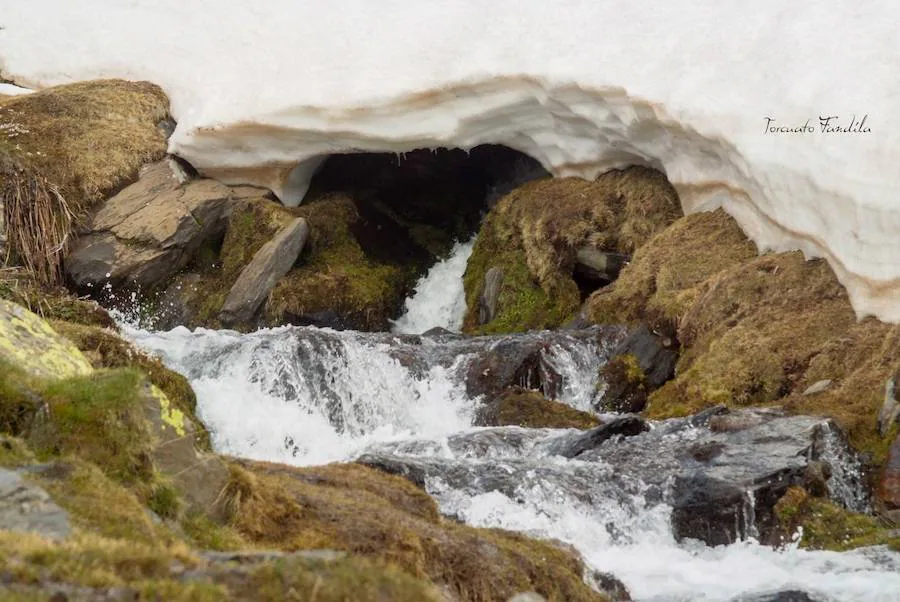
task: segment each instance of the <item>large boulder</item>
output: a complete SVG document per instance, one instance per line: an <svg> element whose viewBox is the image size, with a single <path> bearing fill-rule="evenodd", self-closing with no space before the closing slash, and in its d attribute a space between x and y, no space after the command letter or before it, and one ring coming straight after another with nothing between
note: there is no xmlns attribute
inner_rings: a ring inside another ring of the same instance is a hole
<svg viewBox="0 0 900 602"><path fill-rule="evenodd" d="M613 279L627 257L681 215L678 196L663 174L650 169L633 167L622 171L612 170L592 182L573 178L542 179L526 183L505 195L489 213L480 231L465 274L465 287L468 310L464 327L469 332L498 333L557 327L577 311L586 282ZM490 321L480 325L479 317L486 317L480 309L487 274L495 268L503 271L503 282L497 297L496 310ZM586 269L587 281L581 275Z"/></svg>
<svg viewBox="0 0 900 602"><path fill-rule="evenodd" d="M85 228L86 232L74 244L66 261L67 275L80 290L97 289L106 283L116 288L123 285L143 289L151 289L167 281L190 261L194 253L206 242L223 234L227 210L233 201L247 195L258 196L260 191L244 187L232 188L211 180L190 178L174 160L170 159L145 166L138 180L102 204Z"/></svg>

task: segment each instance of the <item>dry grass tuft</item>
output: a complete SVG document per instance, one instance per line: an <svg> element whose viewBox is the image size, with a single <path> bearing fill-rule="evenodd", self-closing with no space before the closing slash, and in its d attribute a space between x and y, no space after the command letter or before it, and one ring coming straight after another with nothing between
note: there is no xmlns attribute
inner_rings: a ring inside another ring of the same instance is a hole
<svg viewBox="0 0 900 602"><path fill-rule="evenodd" d="M0 154L0 205L4 212L3 219L7 232L10 250L16 259L41 283L51 285L60 284L63 279L62 261L67 252L73 216L68 204L56 186L30 169L23 167Z"/></svg>

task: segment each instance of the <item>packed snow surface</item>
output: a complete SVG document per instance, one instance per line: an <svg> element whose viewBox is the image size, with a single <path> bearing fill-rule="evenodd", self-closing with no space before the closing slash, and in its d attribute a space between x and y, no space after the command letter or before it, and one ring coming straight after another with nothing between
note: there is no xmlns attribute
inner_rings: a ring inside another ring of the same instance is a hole
<svg viewBox="0 0 900 602"><path fill-rule="evenodd" d="M493 0L488 8L483 1L342 0L288 3L278 0L84 0L0 0L0 57L4 78L36 87L82 79L115 76L155 81L169 93L178 126L169 147L209 176L270 186L287 204L300 202L316 165L328 154L351 151L404 151L419 147L470 147L487 142L503 144L533 156L556 175L594 176L607 169L637 163L663 169L679 191L686 212L724 206L762 249L802 249L808 256L826 256L847 288L857 312L900 322L900 131L893 122L900 99L900 5L892 0L817 0L783 1L694 0L687 2L584 0Z"/></svg>

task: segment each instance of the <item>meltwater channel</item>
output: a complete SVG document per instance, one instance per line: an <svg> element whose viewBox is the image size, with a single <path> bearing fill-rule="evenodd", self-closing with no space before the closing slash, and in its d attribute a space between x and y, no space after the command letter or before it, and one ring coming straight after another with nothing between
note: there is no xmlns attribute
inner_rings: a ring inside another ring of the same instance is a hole
<svg viewBox="0 0 900 602"><path fill-rule="evenodd" d="M677 541L673 523L672 486L680 447L702 444L710 435L700 421L676 420L655 424L650 431L624 440L615 437L585 454L565 453L579 437L574 430L473 427L473 418L484 393L484 359L522 349L537 349L542 363L559 376L556 398L587 411L598 388L598 370L623 333L617 328L470 338L451 333L460 327L464 308L461 279L472 243L458 244L449 258L436 265L421 281L391 333L364 333L304 327L283 327L250 333L178 328L164 333L128 327L128 335L141 347L160 356L168 366L188 376L198 396L198 413L211 432L216 451L240 457L302 465L357 460L404 473L424 485L444 513L476 526L501 527L575 545L591 569L617 576L638 601L734 601L773 591L802 590L821 600L856 602L894 602L900 599L900 555L880 546L842 553L802 551L796 538L776 548L759 544L754 537L752 494L742 512L741 542L713 547L692 539ZM764 427L777 430L784 443L777 447L755 447L751 459L735 439L732 463L764 464L795 452L789 447L823 425L822 419L773 420ZM828 459L835 471L830 484L833 499L852 507L866 505L853 474L854 460L834 446ZM448 330L418 335L435 326Z"/></svg>

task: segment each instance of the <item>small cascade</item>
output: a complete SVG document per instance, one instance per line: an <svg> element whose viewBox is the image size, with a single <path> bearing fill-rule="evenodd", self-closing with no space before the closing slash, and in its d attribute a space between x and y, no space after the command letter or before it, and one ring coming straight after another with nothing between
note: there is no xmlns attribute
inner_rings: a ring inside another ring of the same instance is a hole
<svg viewBox="0 0 900 602"><path fill-rule="evenodd" d="M466 309L465 294L462 277L465 271L467 262L473 250L475 239L469 241L456 243L447 258L435 264L417 283L414 294L405 301L404 313L393 323L393 332L398 333L418 334L437 327L456 332L461 329Z"/></svg>

